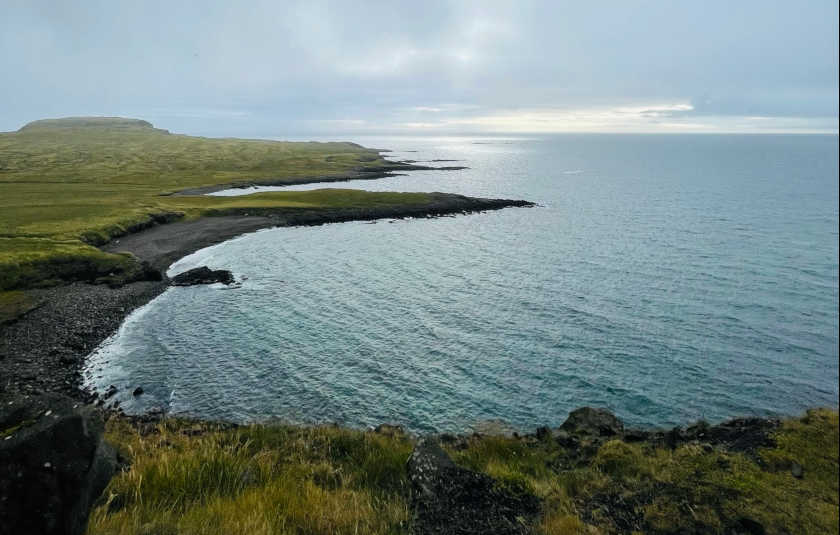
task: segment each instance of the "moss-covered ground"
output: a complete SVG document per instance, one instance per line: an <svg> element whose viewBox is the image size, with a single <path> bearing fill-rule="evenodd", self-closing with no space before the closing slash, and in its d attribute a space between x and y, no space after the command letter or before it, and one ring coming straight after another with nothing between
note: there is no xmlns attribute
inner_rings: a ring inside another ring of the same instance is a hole
<svg viewBox="0 0 840 535"><path fill-rule="evenodd" d="M169 420L144 431L120 418L110 421L107 436L129 460L131 466L112 481L91 519L89 534L305 534L408 533L411 528L411 501L405 463L413 446L410 438L401 434L383 434L331 427L248 426L230 429L211 424ZM681 533L755 533L759 525L769 534L827 534L838 532L838 413L833 410L812 410L804 417L786 420L774 436L776 445L745 454L699 444L688 444L672 449L612 440L600 445L594 455L583 458L561 446L549 435L541 439L474 436L451 445L449 452L459 465L491 475L509 491L535 494L542 502L542 514L530 529L542 534ZM793 466L803 468L798 478Z"/></svg>

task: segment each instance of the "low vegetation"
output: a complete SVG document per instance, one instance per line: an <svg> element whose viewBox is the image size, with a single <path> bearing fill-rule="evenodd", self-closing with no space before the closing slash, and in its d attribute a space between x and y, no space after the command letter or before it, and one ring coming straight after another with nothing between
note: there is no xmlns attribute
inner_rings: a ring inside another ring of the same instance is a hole
<svg viewBox="0 0 840 535"><path fill-rule="evenodd" d="M6 292L0 292L0 325L14 319L39 306L41 302L24 292L20 291L10 291Z"/></svg>
<svg viewBox="0 0 840 535"><path fill-rule="evenodd" d="M751 526L763 525L767 533L821 534L838 532L838 413L830 410L812 410L804 418L787 420L775 435L776 447L761 448L753 454L739 453L697 444L687 444L674 449L653 447L647 444L630 444L616 440L603 443L592 458L579 464L550 438L528 444L518 440L498 437L475 440L465 450L453 452L454 458L464 466L488 473L505 485L535 494L543 500L544 508L541 529L546 534L597 533L728 533L733 532L756 533ZM794 466L802 467L801 478L794 475Z"/></svg>
<svg viewBox="0 0 840 535"><path fill-rule="evenodd" d="M351 207L383 203L401 204L424 201L423 194L369 194L332 189L323 191L266 193L234 198L170 195L187 188L271 180L306 181L315 176L347 176L364 167L388 165L377 152L351 143L300 143L254 140L202 138L171 134L141 120L91 118L36 121L17 131L0 135L0 291L48 285L59 281L94 277L134 269L134 258L104 253L94 247L122 234L161 220L245 212L249 209Z"/></svg>
<svg viewBox="0 0 840 535"><path fill-rule="evenodd" d="M88 533L129 534L302 534L408 533L410 517L407 499L405 463L412 446L405 436L386 436L331 427L310 428L277 426L259 426L222 430L211 424L170 421L157 425L153 432L144 436L124 421L110 421L107 436L130 461L131 467L113 480L105 492L104 503L92 513Z"/></svg>
<svg viewBox="0 0 840 535"><path fill-rule="evenodd" d="M252 426L235 428L173 420L154 425L149 429L116 418L109 423L108 439L117 445L131 466L113 480L91 518L89 534L167 534L172 533L279 534L408 533L411 528L411 500L405 464L412 448L411 439L401 434L384 434L329 427ZM508 492L536 494L542 504L542 513L531 531L549 535L633 533L717 533L822 534L838 532L838 412L831 410L813 410L801 418L787 420L774 435L776 446L740 453L701 444L686 444L674 449L614 440L603 443L589 455L580 455L587 446L565 449L552 436L515 438L476 435L450 443L449 452L457 464L493 476Z"/></svg>

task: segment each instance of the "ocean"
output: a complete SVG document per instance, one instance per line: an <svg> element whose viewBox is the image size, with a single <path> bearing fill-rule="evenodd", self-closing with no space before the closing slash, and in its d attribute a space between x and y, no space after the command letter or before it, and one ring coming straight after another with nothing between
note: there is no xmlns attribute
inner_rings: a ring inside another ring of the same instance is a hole
<svg viewBox="0 0 840 535"><path fill-rule="evenodd" d="M87 359L85 385L103 391L113 383L125 412L135 413L158 407L177 414L236 421L332 422L359 427L393 422L416 432L464 432L498 420L523 431L561 424L570 410L585 405L607 407L632 426L663 426L749 415L793 415L813 406L838 406L838 137L833 135L571 135L480 137L357 137L349 141L390 150L388 158L470 167L459 171L415 171L398 177L325 185L383 191L438 191L535 201L540 206L433 219L416 219L261 230L194 253L171 266L170 275L201 265L232 270L242 286L232 289L219 285L170 289L130 315L120 329ZM130 395L136 385L145 389L141 397ZM288 189L325 188L317 183Z"/></svg>

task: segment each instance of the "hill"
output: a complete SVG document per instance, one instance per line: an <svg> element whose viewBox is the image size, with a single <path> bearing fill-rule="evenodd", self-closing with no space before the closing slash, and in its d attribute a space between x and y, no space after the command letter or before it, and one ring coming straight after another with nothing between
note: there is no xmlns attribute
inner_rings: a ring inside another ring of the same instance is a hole
<svg viewBox="0 0 840 535"><path fill-rule="evenodd" d="M288 183L379 177L404 166L385 161L378 152L352 143L287 142L259 140L205 138L171 134L143 120L105 117L83 117L39 120L25 125L19 131L0 134L0 271L0 291L48 285L69 280L89 280L105 274L136 272L136 262L129 256L104 253L95 247L116 237L160 222L245 211L249 208L307 208L353 206L382 203L425 202L425 196L388 194L348 195L344 190L266 193L234 198L172 194L181 190L212 187L221 184Z"/></svg>

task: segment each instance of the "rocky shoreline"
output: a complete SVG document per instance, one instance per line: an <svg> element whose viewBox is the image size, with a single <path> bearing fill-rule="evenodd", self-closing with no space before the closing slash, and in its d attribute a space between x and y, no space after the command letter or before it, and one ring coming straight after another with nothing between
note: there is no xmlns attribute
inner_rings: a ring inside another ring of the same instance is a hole
<svg viewBox="0 0 840 535"><path fill-rule="evenodd" d="M235 210L191 221L161 221L114 240L100 248L109 252L129 252L161 274L161 280L136 281L116 287L79 282L48 288L27 290L27 294L38 304L16 320L0 325L0 395L15 396L43 393L60 393L81 401L92 402L95 395L81 390L81 373L85 358L96 347L115 332L132 311L155 298L170 286L164 271L175 261L198 250L245 233L267 228L390 218L427 218L515 207L535 206L530 201L474 198L454 194L432 193L432 201L421 205L398 205L368 208L306 209L282 208Z"/></svg>
<svg viewBox="0 0 840 535"><path fill-rule="evenodd" d="M260 186L290 186L317 183L333 183L357 180L373 180L398 176L407 171L451 171L467 169L467 166L430 166L420 165L413 161L388 161L386 165L360 167L352 172L336 175L323 175L307 177L299 177L295 179L281 179L263 180L222 184L197 188L189 188L175 192L173 195L203 195L229 189L243 189ZM442 162L451 160L432 160Z"/></svg>

